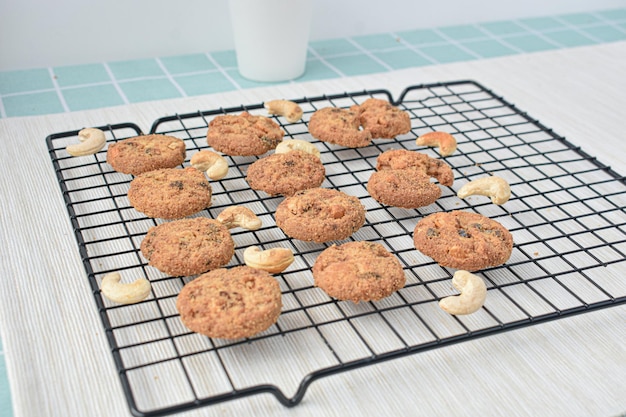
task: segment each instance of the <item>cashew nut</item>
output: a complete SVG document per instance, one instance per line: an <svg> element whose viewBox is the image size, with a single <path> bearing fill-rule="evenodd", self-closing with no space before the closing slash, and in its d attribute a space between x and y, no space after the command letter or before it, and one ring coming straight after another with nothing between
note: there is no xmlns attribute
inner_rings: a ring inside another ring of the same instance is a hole
<svg viewBox="0 0 626 417"><path fill-rule="evenodd" d="M301 119L303 112L300 106L294 102L286 100L270 100L272 101L265 102L264 106L270 114L284 116L288 122L292 123L296 122Z"/></svg>
<svg viewBox="0 0 626 417"><path fill-rule="evenodd" d="M485 302L487 290L483 279L476 275L464 270L459 270L455 272L452 281L452 286L462 293L457 296L449 296L444 298L439 301L439 306L445 311L453 315L461 315L470 314L480 309Z"/></svg>
<svg viewBox="0 0 626 417"><path fill-rule="evenodd" d="M508 201L511 195L511 190L507 181L500 177L494 176L490 176L474 180L467 183L458 190L457 195L460 198L465 198L471 195L481 195L490 197L493 203L499 205L503 204Z"/></svg>
<svg viewBox="0 0 626 417"><path fill-rule="evenodd" d="M213 180L218 180L223 178L227 175L229 167L226 159L222 156L212 151L206 150L201 150L193 155L190 160L191 166L203 172L205 172L208 177Z"/></svg>
<svg viewBox="0 0 626 417"><path fill-rule="evenodd" d="M151 288L150 282L144 278L140 278L131 283L120 283L121 279L120 273L116 272L112 272L103 277L101 285L101 291L104 296L110 300L122 304L129 304L136 303L143 300L149 295Z"/></svg>
<svg viewBox="0 0 626 417"><path fill-rule="evenodd" d="M294 260L294 256L291 250L287 248L273 248L262 251L258 246L252 246L245 249L243 256L245 264L250 267L258 269L261 269L273 274L283 272Z"/></svg>
<svg viewBox="0 0 626 417"><path fill-rule="evenodd" d="M242 206L233 206L225 209L219 214L216 220L223 224L223 225L229 229L240 227L249 230L257 230L262 226L262 222L256 215L256 214L246 207Z"/></svg>
<svg viewBox="0 0 626 417"><path fill-rule="evenodd" d="M417 138L416 144L422 146L430 146L439 147L440 153L443 156L448 156L455 152L457 145L456 139L450 134L446 132L438 131L429 132L422 135Z"/></svg>
<svg viewBox="0 0 626 417"><path fill-rule="evenodd" d="M84 128L78 134L79 143L66 146L66 150L70 155L75 156L93 155L105 147L106 140L104 132L102 130L94 128Z"/></svg>
<svg viewBox="0 0 626 417"><path fill-rule="evenodd" d="M283 153L287 153L291 151L298 150L308 153L317 157L321 159L320 152L317 147L310 143L304 140L296 139L290 140L284 140L275 148L275 153L279 154Z"/></svg>

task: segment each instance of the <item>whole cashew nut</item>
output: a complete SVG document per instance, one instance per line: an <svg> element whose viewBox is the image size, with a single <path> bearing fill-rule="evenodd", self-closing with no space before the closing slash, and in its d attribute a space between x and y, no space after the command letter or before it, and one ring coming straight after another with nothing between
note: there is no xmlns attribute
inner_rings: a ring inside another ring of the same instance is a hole
<svg viewBox="0 0 626 417"><path fill-rule="evenodd" d="M213 180L218 180L223 178L227 175L229 167L226 159L222 156L212 151L206 150L201 150L193 155L190 160L191 166L203 172L205 172L208 177Z"/></svg>
<svg viewBox="0 0 626 417"><path fill-rule="evenodd" d="M112 272L103 277L101 285L101 291L104 296L110 300L122 304L129 304L136 303L143 300L149 295L151 288L150 282L144 278L140 278L131 283L121 283L121 275L117 272Z"/></svg>
<svg viewBox="0 0 626 417"><path fill-rule="evenodd" d="M317 157L317 158L321 158L321 154L317 147L310 143L304 140L296 139L290 140L284 140L275 148L275 153L279 154L283 153L287 153L291 151L298 150L308 153Z"/></svg>
<svg viewBox="0 0 626 417"><path fill-rule="evenodd" d="M294 123L301 119L303 112L300 106L294 102L286 100L270 100L272 101L265 102L264 106L269 113L275 115L284 116L289 123Z"/></svg>
<svg viewBox="0 0 626 417"><path fill-rule="evenodd" d="M258 269L261 269L273 274L283 272L294 260L294 256L291 250L287 248L273 248L262 251L258 246L252 246L245 249L243 256L245 264L250 267Z"/></svg>
<svg viewBox="0 0 626 417"><path fill-rule="evenodd" d="M445 311L453 315L461 315L470 314L480 309L484 304L486 297L487 290L483 279L476 275L464 270L459 270L455 272L452 281L452 285L462 293L457 296L449 296L444 298L439 301L439 306Z"/></svg>
<svg viewBox="0 0 626 417"><path fill-rule="evenodd" d="M262 222L256 215L256 214L246 207L242 206L233 206L225 209L220 213L216 219L226 227L229 229L240 227L249 230L257 230L262 226Z"/></svg>
<svg viewBox="0 0 626 417"><path fill-rule="evenodd" d="M456 139L450 134L446 132L438 131L429 132L419 136L416 141L416 144L422 146L430 146L439 147L440 154L443 156L448 156L455 152L457 145Z"/></svg>
<svg viewBox="0 0 626 417"><path fill-rule="evenodd" d="M77 156L92 155L100 151L105 146L106 140L104 132L102 130L94 128L86 128L79 131L78 136L80 143L66 146L66 151L73 156Z"/></svg>
<svg viewBox="0 0 626 417"><path fill-rule="evenodd" d="M490 176L474 180L467 183L458 190L457 195L460 198L465 198L471 195L481 195L490 197L493 203L499 205L503 204L509 200L511 196L511 190L507 181L500 177L494 176Z"/></svg>

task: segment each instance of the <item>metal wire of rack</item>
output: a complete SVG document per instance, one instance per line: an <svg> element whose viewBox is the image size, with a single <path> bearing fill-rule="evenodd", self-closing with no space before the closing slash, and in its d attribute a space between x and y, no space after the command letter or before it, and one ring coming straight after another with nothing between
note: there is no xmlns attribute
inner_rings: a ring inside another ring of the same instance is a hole
<svg viewBox="0 0 626 417"><path fill-rule="evenodd" d="M249 340L214 340L191 332L181 324L174 304L180 288L193 277L170 277L147 265L138 248L149 227L163 221L147 218L131 207L126 196L131 176L114 172L106 162L106 149L91 157L71 158L63 148L76 139L78 131L53 134L45 138L93 294L132 415L160 416L262 393L271 393L286 407L300 403L312 381L331 375L440 347L598 309L626 303L626 286L615 271L626 264L626 184L623 177L475 81L457 81L408 87L396 102L385 89L297 99L305 114L300 122L288 123L276 116L287 137L305 139L318 146L327 174L323 187L338 189L358 197L368 211L365 225L349 239L381 242L401 261L407 277L406 287L382 301L355 304L334 300L313 285L310 269L319 253L332 243L316 244L287 238L274 224L273 213L282 198L251 190L245 180L246 169L258 157L227 157L230 167L228 177L213 183L213 206L198 215L214 217L224 208L234 204L247 205L264 221L260 231L233 231L237 250L229 266L243 264L243 251L249 246L292 248L296 259L290 268L277 276L283 293L283 311L276 325ZM440 266L413 248L412 231L418 220L431 212L455 210L475 211L498 221L511 231L516 245L507 264L479 271L489 289L483 309L469 316L451 316L439 309L437 300L454 293L449 282L454 271ZM444 188L438 202L414 211L380 205L369 196L365 186L381 151L393 148L416 150L440 158L436 148L417 147L415 137L430 130L446 130L458 140L458 151L445 159L455 174L455 185ZM411 114L412 131L393 140L377 140L366 148L348 149L320 142L309 136L307 123L312 113L326 106L348 107L371 97L386 99ZM163 117L155 121L150 132L177 136L185 141L188 150L185 167L194 152L208 147L205 138L209 121L217 115L245 112L267 115L260 104ZM100 278L110 271L149 278L153 289L148 299L135 305L117 305L100 296ZM492 174L505 178L512 187L512 199L502 206L493 205L486 197L457 198L455 190L470 180ZM109 144L141 133L137 125L129 123L103 126Z"/></svg>

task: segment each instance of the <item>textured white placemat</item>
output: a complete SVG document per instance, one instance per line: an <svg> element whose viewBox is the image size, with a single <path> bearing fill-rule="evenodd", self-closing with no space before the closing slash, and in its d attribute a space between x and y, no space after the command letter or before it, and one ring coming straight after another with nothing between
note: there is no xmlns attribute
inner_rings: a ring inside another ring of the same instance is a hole
<svg viewBox="0 0 626 417"><path fill-rule="evenodd" d="M36 118L19 118L0 121L0 139L4 147L0 155L2 200L0 204L3 260L0 267L0 321L16 416L45 415L128 415L127 408L85 276L44 141L48 134L87 126L130 121L147 131L155 118L177 112L261 102L269 97L293 98L361 89L387 88L396 95L407 85L445 80L474 79L488 87L622 173L623 124L626 84L626 42L612 45L400 71L376 75L255 90ZM626 334L626 309L621 306L432 351L316 381L300 406L287 410L267 395L227 403L184 414L193 415L238 414L307 416L312 415L379 415L390 414L449 415L582 415L613 416L626 411L626 348L622 342ZM177 396L177 385L164 380L164 392ZM617 280L626 271L610 270L607 274Z"/></svg>

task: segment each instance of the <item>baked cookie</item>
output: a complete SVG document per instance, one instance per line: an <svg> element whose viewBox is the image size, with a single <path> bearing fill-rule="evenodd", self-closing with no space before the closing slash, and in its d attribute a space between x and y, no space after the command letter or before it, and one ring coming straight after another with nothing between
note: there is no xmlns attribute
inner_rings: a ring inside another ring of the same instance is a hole
<svg viewBox="0 0 626 417"><path fill-rule="evenodd" d="M358 198L346 194L338 190L322 188L313 188L306 190L300 191L282 201L276 209L275 218L277 226L287 235L300 240L320 243L335 240L341 240L350 236L359 229L365 223L365 209Z"/></svg>
<svg viewBox="0 0 626 417"><path fill-rule="evenodd" d="M229 231L226 227L216 220L202 217L181 219L151 227L140 246L143 257L147 259L150 265L169 275L176 276L184 276L200 274L226 265L234 255L234 243Z"/></svg>
<svg viewBox="0 0 626 417"><path fill-rule="evenodd" d="M267 329L276 322L281 312L282 305L280 285L268 272L246 266L239 266L228 269L221 268L208 272L187 283L180 292L177 299L176 306L183 324L194 332L213 338L235 339L249 337Z"/></svg>
<svg viewBox="0 0 626 417"><path fill-rule="evenodd" d="M441 190L437 185L430 181L430 177L422 171L418 169L404 169L400 170L388 169L390 170L375 171L370 177L367 184L367 189L370 195L378 202L389 206L411 209L427 206L436 201L441 195Z"/></svg>
<svg viewBox="0 0 626 417"><path fill-rule="evenodd" d="M411 127L411 123L409 114L392 105L388 101L380 99L370 98L361 104L352 106L351 109L359 114L360 125L366 130L369 130L373 138L384 138L391 139L401 134L409 133Z"/></svg>
<svg viewBox="0 0 626 417"><path fill-rule="evenodd" d="M353 148L364 147L370 144L372 139L372 135L370 131L366 129L360 130L359 112L348 109L331 107L327 107L316 111L311 117L308 125L310 134L314 137L322 141L347 147Z"/></svg>
<svg viewBox="0 0 626 417"><path fill-rule="evenodd" d="M175 219L182 218L198 212L210 206L212 193L212 188L203 173L192 167L182 169L170 168L146 172L136 177L131 181L128 196L131 205L137 210L152 218Z"/></svg>
<svg viewBox="0 0 626 417"><path fill-rule="evenodd" d="M235 156L245 156L262 155L274 148L282 141L284 133L278 124L269 118L264 116L254 116L247 112L243 112L238 115L221 115L216 117L209 123L207 135L207 141L210 146L216 150L228 155Z"/></svg>
<svg viewBox="0 0 626 417"><path fill-rule="evenodd" d="M323 251L316 260L312 269L315 284L329 295L340 300L349 300L353 302L379 300L388 296L399 289L404 287L406 280L403 269L398 259L381 245L377 243L362 241L357 241L331 246Z"/></svg>
<svg viewBox="0 0 626 417"><path fill-rule="evenodd" d="M418 222L414 231L414 242L416 249L435 260L442 266L471 271L481 270L488 267L501 265L508 260L512 253L513 239L509 231L499 223L480 214L462 211L454 211L450 212L440 212L429 215Z"/></svg>
<svg viewBox="0 0 626 417"><path fill-rule="evenodd" d="M447 186L452 186L454 181L454 175L450 166L442 160L432 158L425 154L413 151L402 149L394 149L385 151L378 156L376 170L398 170L414 168L421 170L429 176L437 179L440 184Z"/></svg>
<svg viewBox="0 0 626 417"><path fill-rule="evenodd" d="M115 171L127 174L138 175L145 172L163 168L173 168L183 163L186 156L186 149L184 141L172 136L153 134L135 137L123 140L109 145L106 156L106 160L112 167Z"/></svg>
<svg viewBox="0 0 626 417"><path fill-rule="evenodd" d="M279 195L290 196L298 191L306 189L319 187L325 179L325 169L320 158L302 151L296 150L285 153L273 154L258 160L248 167L246 179L251 188L255 190L260 190L272 195Z"/></svg>

